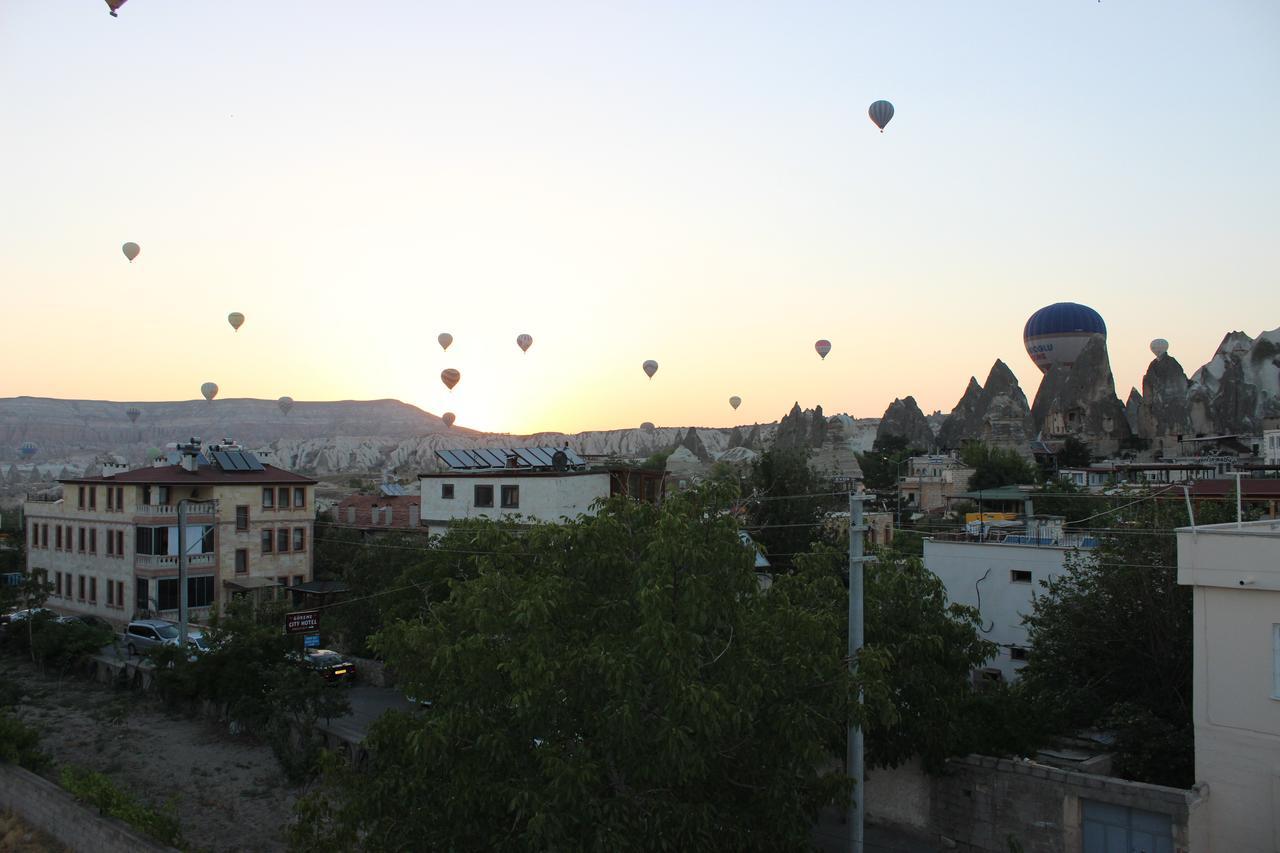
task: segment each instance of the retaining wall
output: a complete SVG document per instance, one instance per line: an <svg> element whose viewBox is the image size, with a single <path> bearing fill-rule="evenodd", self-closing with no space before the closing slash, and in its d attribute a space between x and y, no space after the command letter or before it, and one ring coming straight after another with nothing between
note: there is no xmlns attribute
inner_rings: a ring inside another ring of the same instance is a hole
<svg viewBox="0 0 1280 853"><path fill-rule="evenodd" d="M50 781L14 765L0 763L0 810L10 810L17 814L27 823L41 830L73 850L95 853L177 853L177 849L156 843L119 820L101 815L94 809L81 804L70 794Z"/></svg>

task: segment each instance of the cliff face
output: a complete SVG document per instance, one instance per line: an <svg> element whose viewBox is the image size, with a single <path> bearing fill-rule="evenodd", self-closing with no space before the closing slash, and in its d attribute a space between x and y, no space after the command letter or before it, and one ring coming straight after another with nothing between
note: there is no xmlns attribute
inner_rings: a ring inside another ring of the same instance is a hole
<svg viewBox="0 0 1280 853"><path fill-rule="evenodd" d="M912 396L893 400L886 410L876 431L876 442L888 436L899 436L905 438L909 447L914 447L926 450L931 449L936 444L936 440L923 413Z"/></svg>
<svg viewBox="0 0 1280 853"><path fill-rule="evenodd" d="M1003 361L997 360L993 365L984 384L980 385L972 377L964 395L943 424L938 436L938 444L943 448L956 449L969 440L979 440L993 445L1025 451L1032 434L1032 421L1030 408L1015 376Z"/></svg>
<svg viewBox="0 0 1280 853"><path fill-rule="evenodd" d="M1099 337L1088 341L1073 366L1054 365L1045 373L1031 410L1035 426L1046 438L1062 438L1074 436L1090 444L1096 452L1107 453L1115 452L1121 441L1131 435L1124 407L1116 395L1105 340Z"/></svg>

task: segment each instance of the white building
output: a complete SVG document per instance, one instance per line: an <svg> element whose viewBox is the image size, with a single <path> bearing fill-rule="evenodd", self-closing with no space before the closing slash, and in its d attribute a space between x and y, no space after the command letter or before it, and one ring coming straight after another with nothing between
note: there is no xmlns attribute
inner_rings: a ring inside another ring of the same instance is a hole
<svg viewBox="0 0 1280 853"><path fill-rule="evenodd" d="M590 513L596 502L617 494L628 494L643 500L656 501L661 497L664 475L663 471L615 466L594 469L574 453L563 448L530 448L496 449L487 448L472 450L443 450L436 453L448 470L420 474L420 523L434 534L443 534L452 521L479 518L553 522Z"/></svg>
<svg viewBox="0 0 1280 853"><path fill-rule="evenodd" d="M1266 429L1263 433L1261 450L1265 463L1269 465L1275 465L1280 464L1280 429Z"/></svg>
<svg viewBox="0 0 1280 853"><path fill-rule="evenodd" d="M1193 586L1194 664L1193 711L1196 779L1208 785L1208 842L1196 850L1259 853L1280 850L1280 521L1268 520L1237 525L1233 523L1178 530L1178 583Z"/></svg>
<svg viewBox="0 0 1280 853"><path fill-rule="evenodd" d="M980 536L958 535L953 538L935 537L925 539L923 544L924 566L943 581L950 601L978 608L982 616L984 637L999 646L997 656L987 663L987 669L998 672L1004 680L1013 680L1032 654L1022 616L1030 611L1041 582L1062 573L1069 554L1097 547L1094 539L1063 531L1061 517L1039 516L993 529L989 524Z"/></svg>

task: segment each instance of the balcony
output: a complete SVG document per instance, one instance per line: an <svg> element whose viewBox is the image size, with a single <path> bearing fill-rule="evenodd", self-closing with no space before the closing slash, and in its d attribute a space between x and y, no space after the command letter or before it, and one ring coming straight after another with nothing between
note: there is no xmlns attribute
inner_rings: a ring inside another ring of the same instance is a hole
<svg viewBox="0 0 1280 853"><path fill-rule="evenodd" d="M140 504L135 509L135 515L155 519L172 519L176 521L179 507L175 504L158 504L154 505ZM215 515L217 506L215 501L187 504L187 517Z"/></svg>
<svg viewBox="0 0 1280 853"><path fill-rule="evenodd" d="M151 555L139 554L135 556L135 568L141 570L167 570L178 571L178 555ZM206 553L192 554L188 556L187 563L189 569L213 567L217 561L216 553Z"/></svg>

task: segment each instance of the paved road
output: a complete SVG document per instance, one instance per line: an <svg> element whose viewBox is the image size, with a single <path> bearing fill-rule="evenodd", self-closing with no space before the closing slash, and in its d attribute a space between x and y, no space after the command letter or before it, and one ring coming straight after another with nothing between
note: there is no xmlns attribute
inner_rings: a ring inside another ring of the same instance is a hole
<svg viewBox="0 0 1280 853"><path fill-rule="evenodd" d="M323 727L345 739L354 742L362 741L370 725L388 709L411 711L416 707L398 691L393 689L358 684L347 689L352 711L346 717L336 718Z"/></svg>

